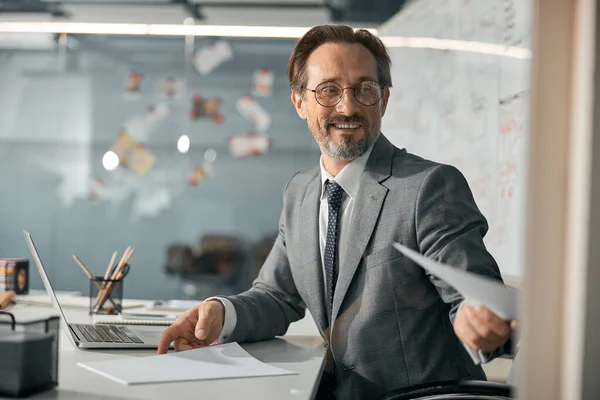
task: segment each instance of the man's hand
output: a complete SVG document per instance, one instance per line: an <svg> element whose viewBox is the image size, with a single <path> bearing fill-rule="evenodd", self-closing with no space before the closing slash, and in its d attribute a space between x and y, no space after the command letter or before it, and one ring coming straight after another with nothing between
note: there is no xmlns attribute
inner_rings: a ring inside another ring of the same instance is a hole
<svg viewBox="0 0 600 400"><path fill-rule="evenodd" d="M454 331L458 338L464 343L475 350L481 350L485 352L491 352L503 345L511 336L517 325L516 321L504 321L484 306L473 307L465 302L460 308L454 322Z"/></svg>
<svg viewBox="0 0 600 400"><path fill-rule="evenodd" d="M215 343L218 339L223 326L225 310L223 304L218 300L210 300L186 311L170 326L164 331L160 338L158 349L158 354L163 354L167 353L171 343L174 342L175 351L183 351L208 346Z"/></svg>

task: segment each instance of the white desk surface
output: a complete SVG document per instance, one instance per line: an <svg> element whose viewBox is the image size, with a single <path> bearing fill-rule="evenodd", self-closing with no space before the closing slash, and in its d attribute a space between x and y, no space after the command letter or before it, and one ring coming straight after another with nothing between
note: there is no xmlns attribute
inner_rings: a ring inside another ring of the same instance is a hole
<svg viewBox="0 0 600 400"><path fill-rule="evenodd" d="M305 319L292 326L285 337L263 342L242 344L243 348L260 361L299 373L295 375L269 377L215 380L127 386L109 380L76 365L80 361L112 360L122 358L154 355L156 351L146 350L84 350L76 348L70 341L65 332L61 321L61 335L59 343L59 386L54 390L41 393L27 398L36 399L92 399L104 399L108 400L125 399L228 399L252 398L268 400L299 399L312 399L316 391L320 377L325 350L322 339L318 334L311 316L307 315ZM40 316L59 315L55 310L47 306L38 306L17 304L8 309L16 316L17 320ZM69 322L91 323L92 319L85 310L69 309L65 311ZM161 331L166 327L147 327Z"/></svg>

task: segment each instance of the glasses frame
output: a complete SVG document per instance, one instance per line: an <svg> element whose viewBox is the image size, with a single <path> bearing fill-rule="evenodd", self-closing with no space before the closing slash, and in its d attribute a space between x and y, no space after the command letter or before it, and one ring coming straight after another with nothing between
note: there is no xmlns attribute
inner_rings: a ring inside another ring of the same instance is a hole
<svg viewBox="0 0 600 400"><path fill-rule="evenodd" d="M301 86L302 89L307 90L313 92L314 97L316 102L323 107L329 108L337 106L342 100L347 89L352 89L354 97L358 103L364 106L370 107L375 105L379 103L383 97L385 86L378 82L373 80L365 80L360 82L353 87L343 87L336 82L330 81L326 81L319 84L313 89L303 86ZM380 96L377 101L371 104L366 104L360 101L356 95L355 88L366 82L375 83L381 90ZM331 105L325 105L320 102L317 97L317 91L320 86L326 84L332 84L336 85L341 88L341 94L338 100L335 104Z"/></svg>

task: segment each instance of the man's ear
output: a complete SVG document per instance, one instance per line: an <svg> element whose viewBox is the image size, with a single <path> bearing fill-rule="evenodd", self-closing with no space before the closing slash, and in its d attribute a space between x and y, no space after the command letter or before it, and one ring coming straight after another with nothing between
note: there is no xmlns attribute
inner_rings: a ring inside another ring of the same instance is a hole
<svg viewBox="0 0 600 400"><path fill-rule="evenodd" d="M306 120L307 118L305 110L304 99L305 101L303 94L299 93L296 91L292 91L291 96L292 103L293 103L297 112L297 113L301 119Z"/></svg>
<svg viewBox="0 0 600 400"><path fill-rule="evenodd" d="M383 96L381 102L382 100L382 116L384 115L387 107L388 102L390 95L390 88L388 87L387 86L384 90Z"/></svg>

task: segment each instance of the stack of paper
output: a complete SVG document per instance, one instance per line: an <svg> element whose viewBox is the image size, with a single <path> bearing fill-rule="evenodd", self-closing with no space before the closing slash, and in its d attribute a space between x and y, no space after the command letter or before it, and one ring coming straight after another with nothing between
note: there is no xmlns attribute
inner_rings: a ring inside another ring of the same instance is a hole
<svg viewBox="0 0 600 400"><path fill-rule="evenodd" d="M483 305L489 309L495 314L506 321L518 319L518 290L506 286L502 283L485 276L478 275L430 260L419 253L399 243L394 243L393 246L399 251L433 275L443 280L459 292L465 299L470 304L474 306Z"/></svg>
<svg viewBox="0 0 600 400"><path fill-rule="evenodd" d="M289 375L296 373L262 363L250 355L236 343L228 343L221 345L186 351L146 357L136 357L111 361L79 362L77 365L124 385L173 382L198 380Z"/></svg>

